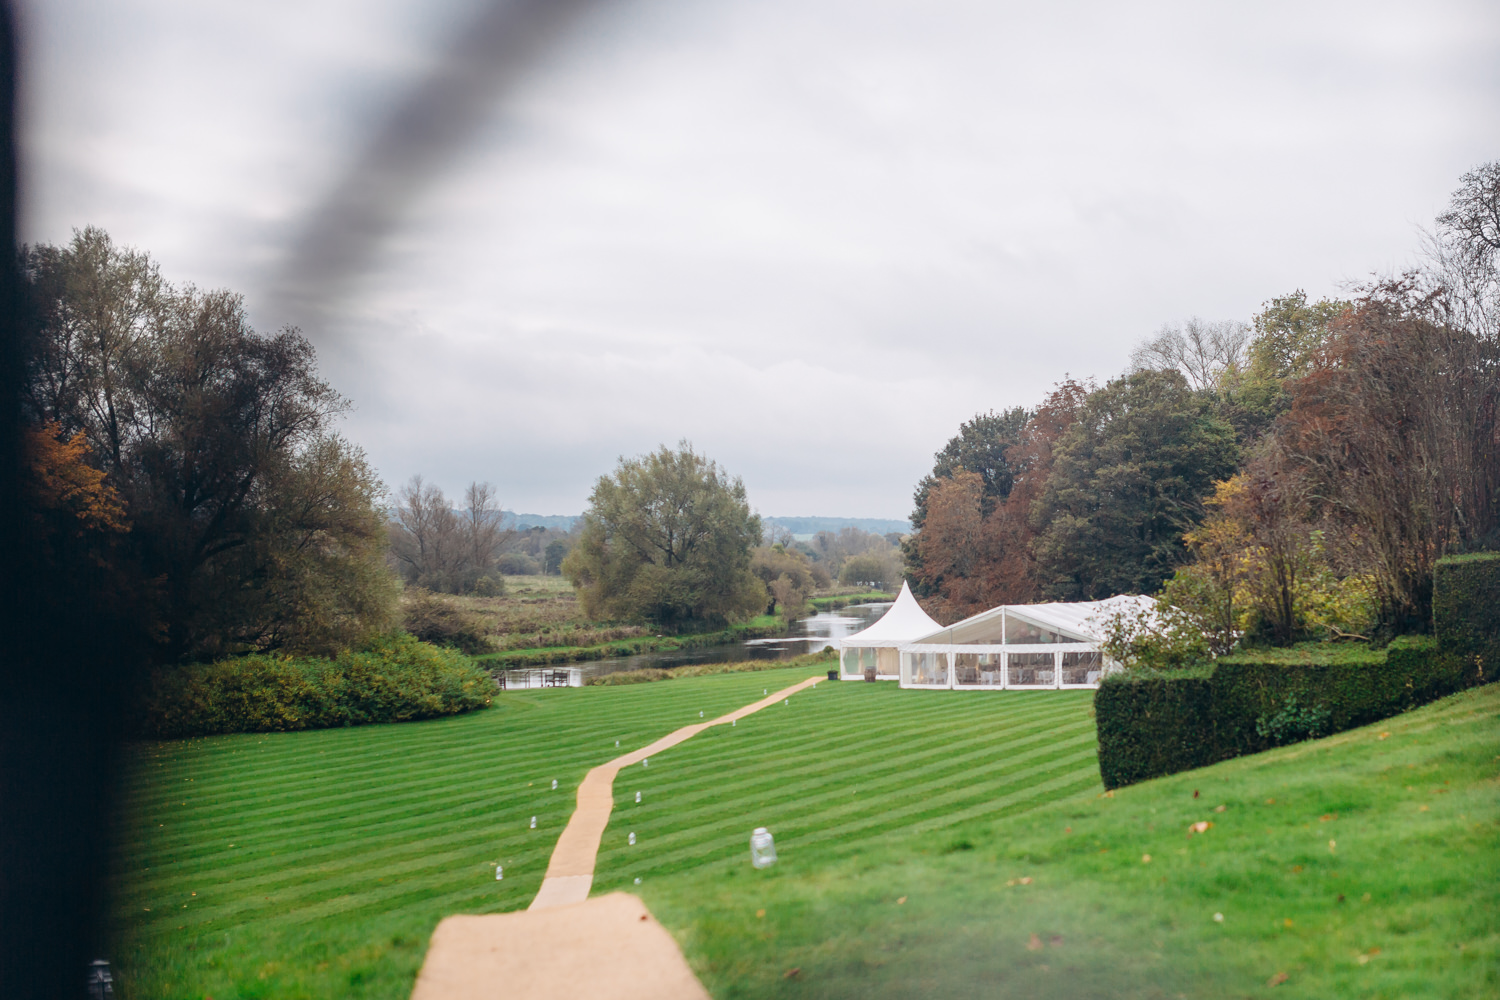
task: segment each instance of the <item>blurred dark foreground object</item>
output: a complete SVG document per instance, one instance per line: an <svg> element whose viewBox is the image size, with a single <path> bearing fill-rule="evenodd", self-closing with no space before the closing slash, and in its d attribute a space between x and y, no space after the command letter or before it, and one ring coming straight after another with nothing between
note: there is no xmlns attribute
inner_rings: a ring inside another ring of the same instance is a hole
<svg viewBox="0 0 1500 1000"><path fill-rule="evenodd" d="M21 392L27 366L27 322L16 255L15 41L12 3L0 0L0 246L4 251L0 272L0 610L0 723L0 930L0 997L15 1000L87 997L91 962L98 954L113 775L122 686L134 664L128 644L112 644L108 620L98 612L98 583L85 563L58 559L39 537L24 498Z"/></svg>

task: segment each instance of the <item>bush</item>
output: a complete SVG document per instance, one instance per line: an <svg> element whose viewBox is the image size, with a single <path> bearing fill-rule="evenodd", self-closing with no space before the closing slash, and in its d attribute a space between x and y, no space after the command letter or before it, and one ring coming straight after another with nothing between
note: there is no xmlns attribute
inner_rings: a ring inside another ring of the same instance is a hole
<svg viewBox="0 0 1500 1000"><path fill-rule="evenodd" d="M539 561L524 553L510 552L499 556L496 562L496 567L500 573L508 575L536 575L541 573L542 566Z"/></svg>
<svg viewBox="0 0 1500 1000"><path fill-rule="evenodd" d="M205 664L191 664L159 669L151 676L140 715L140 735L162 739L239 732L285 731L416 720L454 714L489 705L495 686L492 678L461 655L399 634L380 639L365 651L345 653L334 659L256 654Z"/></svg>
<svg viewBox="0 0 1500 1000"><path fill-rule="evenodd" d="M473 655L492 651L483 623L452 600L425 590L413 590L408 593L403 610L403 623L406 631L421 641L452 647Z"/></svg>
<svg viewBox="0 0 1500 1000"><path fill-rule="evenodd" d="M1296 740L1331 734L1374 722L1472 686L1494 681L1500 658L1500 554L1483 553L1440 560L1435 574L1433 600L1436 637L1405 636L1378 652L1367 647L1313 643L1288 649L1252 650L1224 657L1211 667L1169 674L1136 669L1107 678L1094 697L1101 776L1109 789L1264 750Z"/></svg>
<svg viewBox="0 0 1500 1000"><path fill-rule="evenodd" d="M498 575L489 575L479 578L476 582L474 590L475 595L482 597L497 597L505 595L505 583L503 577Z"/></svg>
<svg viewBox="0 0 1500 1000"><path fill-rule="evenodd" d="M1435 633L1444 646L1455 650L1483 654L1492 664L1500 661L1500 553L1486 552L1442 558L1435 566L1433 605Z"/></svg>
<svg viewBox="0 0 1500 1000"><path fill-rule="evenodd" d="M1493 666L1487 678L1482 658L1442 648L1429 637L1407 637L1392 643L1383 656L1340 656L1337 662L1258 662L1248 653L1219 661L1206 678L1126 673L1106 679L1095 697L1101 775L1108 789L1261 751L1298 739L1327 735L1374 722L1493 678Z"/></svg>

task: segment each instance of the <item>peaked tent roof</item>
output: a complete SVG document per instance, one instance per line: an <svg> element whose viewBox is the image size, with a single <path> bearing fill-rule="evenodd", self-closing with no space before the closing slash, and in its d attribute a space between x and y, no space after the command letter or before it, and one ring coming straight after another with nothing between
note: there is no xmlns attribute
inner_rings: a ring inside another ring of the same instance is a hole
<svg viewBox="0 0 1500 1000"><path fill-rule="evenodd" d="M911 640L917 643L937 644L963 642L967 635L981 630L1007 612L1015 616L1040 625L1088 637L1091 642L1101 640L1104 621L1116 611L1138 614L1152 614L1155 608L1155 599L1145 596L1122 595L1099 601L1065 603L1061 602L1024 605L1003 605L980 613L947 627L937 626L931 631Z"/></svg>
<svg viewBox="0 0 1500 1000"><path fill-rule="evenodd" d="M912 594L907 583L903 582L901 591L893 605L874 623L865 629L842 639L842 646L875 646L892 645L908 642L942 627L923 611Z"/></svg>

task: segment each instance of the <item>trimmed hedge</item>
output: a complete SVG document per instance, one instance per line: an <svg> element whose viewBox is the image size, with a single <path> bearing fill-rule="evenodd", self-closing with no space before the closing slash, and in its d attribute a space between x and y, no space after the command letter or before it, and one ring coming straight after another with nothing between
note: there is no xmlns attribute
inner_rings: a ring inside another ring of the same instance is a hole
<svg viewBox="0 0 1500 1000"><path fill-rule="evenodd" d="M1300 739L1326 735L1375 722L1493 678L1494 665L1486 672L1484 657L1443 649L1430 637L1407 637L1391 644L1383 663L1288 664L1238 661L1218 663L1208 678L1116 675L1102 684L1095 698L1101 777L1109 789L1265 750ZM1306 729L1287 731L1284 721L1297 718Z"/></svg>
<svg viewBox="0 0 1500 1000"><path fill-rule="evenodd" d="M1269 651L1263 659L1251 651L1223 658L1207 673L1128 673L1107 678L1094 697L1100 770L1105 787L1111 789L1312 737L1324 736L1383 719L1458 691L1495 680L1500 667L1500 554L1487 553L1440 559L1434 578L1434 637L1401 637L1380 653L1342 652L1320 664L1311 651L1302 652L1303 662L1295 662L1296 650Z"/></svg>
<svg viewBox="0 0 1500 1000"><path fill-rule="evenodd" d="M256 654L205 664L191 664L159 669L150 678L139 717L139 735L160 739L240 732L288 731L416 720L454 714L490 705L495 687L494 679L462 655L403 634L384 638L365 651L345 653L334 659Z"/></svg>
<svg viewBox="0 0 1500 1000"><path fill-rule="evenodd" d="M1445 648L1481 654L1491 663L1500 662L1500 553L1487 552L1442 558L1435 566L1433 603L1434 631Z"/></svg>

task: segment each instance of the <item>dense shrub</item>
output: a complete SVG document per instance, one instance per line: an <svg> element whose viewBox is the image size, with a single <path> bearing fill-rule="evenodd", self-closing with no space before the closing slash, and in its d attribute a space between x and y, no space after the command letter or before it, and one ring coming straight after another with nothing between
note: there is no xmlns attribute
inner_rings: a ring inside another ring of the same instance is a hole
<svg viewBox="0 0 1500 1000"><path fill-rule="evenodd" d="M490 705L494 679L461 655L419 641L407 634L382 638L365 651L345 653L334 659L256 654L205 664L190 664L158 669L151 678L140 715L142 736L169 738L239 732L285 731L416 720L453 714Z"/></svg>
<svg viewBox="0 0 1500 1000"><path fill-rule="evenodd" d="M528 554L517 552L502 553L497 559L496 566L500 573L508 575L536 575L542 571L542 563Z"/></svg>
<svg viewBox="0 0 1500 1000"><path fill-rule="evenodd" d="M1433 606L1435 634L1446 648L1486 654L1491 663L1500 662L1500 553L1484 552L1444 558L1435 565Z"/></svg>
<svg viewBox="0 0 1500 1000"><path fill-rule="evenodd" d="M1392 643L1381 656L1344 655L1333 663L1256 661L1250 653L1220 661L1206 678L1130 673L1108 678L1095 697L1101 775L1107 788L1112 788L1261 751L1299 739L1326 735L1373 722L1494 678L1494 665L1486 672L1483 657L1442 648L1429 637L1407 637Z"/></svg>
<svg viewBox="0 0 1500 1000"><path fill-rule="evenodd" d="M420 640L438 645L453 647L471 655L493 651L487 638L485 627L478 617L466 611L454 601L425 590L415 589L409 592L403 603L403 625L406 631Z"/></svg>

